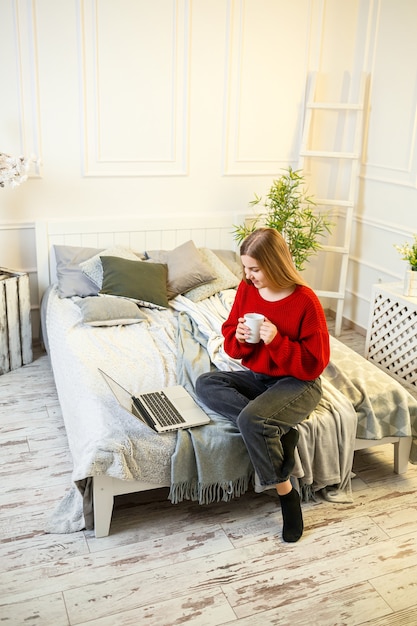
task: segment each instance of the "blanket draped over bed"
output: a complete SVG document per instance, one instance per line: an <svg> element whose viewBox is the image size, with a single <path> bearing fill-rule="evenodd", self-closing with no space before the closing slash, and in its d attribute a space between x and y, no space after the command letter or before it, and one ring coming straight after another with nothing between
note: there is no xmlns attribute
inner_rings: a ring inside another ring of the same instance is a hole
<svg viewBox="0 0 417 626"><path fill-rule="evenodd" d="M143 309L148 320L134 325L92 329L81 323L79 308L69 299L60 299L53 287L47 301L47 326L51 360L74 466L73 477L74 485L52 515L47 528L48 532L72 532L91 525L88 520L91 509L91 476L105 474L125 481L134 480L170 486L170 499L174 504L190 498L204 504L241 496L254 483L254 472L239 432L227 420L209 411L212 421L206 426L161 436L153 432L118 406L98 372L99 366L134 393L177 383L184 384L193 395L196 377L211 368L238 369L242 365L225 354L220 330L235 295L235 290L226 290L195 304L181 295L171 301L172 309L162 311ZM321 489L327 498L339 502L351 502L350 480L355 436L369 439L412 434L414 438L410 461L417 463L417 403L404 388L364 359L332 337L331 342L331 362L322 377L323 398L310 417L299 425L300 435L294 475L298 479L305 499ZM392 393L381 396L380 389L392 389Z"/></svg>
<svg viewBox="0 0 417 626"><path fill-rule="evenodd" d="M178 433L176 451L172 458L171 488L170 497L174 503L188 497L206 505L214 500L226 500L240 495L246 491L253 471L244 443L237 429L225 419L204 407L213 421L208 425ZM323 398L311 418L299 425L300 436L294 474L299 480L304 498L315 491L332 485L339 486L331 491L329 497L339 501L352 501L350 489L350 479L357 420L352 404L331 384L323 377ZM178 297L174 305L178 310L183 309L179 314L179 338L180 356L177 363L179 380L192 394L197 376L212 366L225 370L241 368L240 364L229 359L222 349L222 341L219 341L220 321L227 316L228 306L220 309L221 299L206 304L217 305L220 317L216 328L210 319L214 313L209 309L204 316L201 306L194 307L184 298Z"/></svg>

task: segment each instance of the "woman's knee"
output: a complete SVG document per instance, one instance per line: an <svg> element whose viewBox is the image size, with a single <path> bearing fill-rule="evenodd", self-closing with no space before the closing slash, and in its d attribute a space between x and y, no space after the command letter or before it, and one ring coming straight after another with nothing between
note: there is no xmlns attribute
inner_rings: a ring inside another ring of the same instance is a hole
<svg viewBox="0 0 417 626"><path fill-rule="evenodd" d="M264 425L264 421L257 413L253 411L252 404L250 401L249 403L240 413L237 419L237 425L241 433L244 438L250 438L255 432L259 431L263 431Z"/></svg>
<svg viewBox="0 0 417 626"><path fill-rule="evenodd" d="M197 379L195 385L195 389L197 394L200 395L200 393L204 393L205 388L210 385L210 378L212 377L212 373L211 372L207 372L200 375Z"/></svg>
<svg viewBox="0 0 417 626"><path fill-rule="evenodd" d="M203 398L213 394L213 389L223 384L219 377L219 372L212 371L214 372L207 372L200 375L197 379L195 385L195 390L199 398Z"/></svg>

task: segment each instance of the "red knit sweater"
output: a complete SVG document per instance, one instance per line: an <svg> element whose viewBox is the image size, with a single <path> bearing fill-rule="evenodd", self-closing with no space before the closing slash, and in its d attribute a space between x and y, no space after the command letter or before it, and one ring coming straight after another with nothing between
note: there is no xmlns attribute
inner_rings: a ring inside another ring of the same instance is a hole
<svg viewBox="0 0 417 626"><path fill-rule="evenodd" d="M231 357L242 360L242 364L255 372L275 376L289 375L302 380L312 380L318 377L328 364L330 352L328 330L323 309L316 295L308 286L298 286L290 296L275 302L270 302L263 299L257 288L242 281L239 286L229 317L222 326L225 350ZM278 333L270 344L266 345L262 340L257 344L241 343L234 337L239 318L250 312L262 314L277 327Z"/></svg>

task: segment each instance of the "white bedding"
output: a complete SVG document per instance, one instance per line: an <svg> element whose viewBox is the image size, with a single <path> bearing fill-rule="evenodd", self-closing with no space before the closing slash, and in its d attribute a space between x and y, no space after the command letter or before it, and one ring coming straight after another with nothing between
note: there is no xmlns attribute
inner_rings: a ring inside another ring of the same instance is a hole
<svg viewBox="0 0 417 626"><path fill-rule="evenodd" d="M162 437L155 433L118 406L98 370L98 366L133 393L150 390L175 383L176 373L176 320L171 310L142 309L147 317L146 321L131 325L94 328L81 324L81 312L71 299L58 297L55 286L48 296L46 320L51 361L74 465L73 476L74 482L102 473L125 480L141 480L157 484L169 484L170 472L170 459L175 447L176 434L168 433Z"/></svg>

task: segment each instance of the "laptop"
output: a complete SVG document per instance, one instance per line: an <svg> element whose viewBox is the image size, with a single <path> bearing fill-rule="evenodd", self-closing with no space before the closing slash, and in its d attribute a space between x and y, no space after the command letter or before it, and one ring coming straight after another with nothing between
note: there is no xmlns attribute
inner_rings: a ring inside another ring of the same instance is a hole
<svg viewBox="0 0 417 626"><path fill-rule="evenodd" d="M156 432L161 433L208 424L211 420L208 416L197 404L184 387L179 385L167 387L157 391L144 393L134 396L125 389L111 377L99 368L99 370L120 406Z"/></svg>

